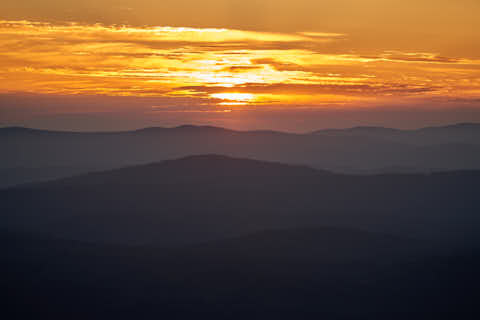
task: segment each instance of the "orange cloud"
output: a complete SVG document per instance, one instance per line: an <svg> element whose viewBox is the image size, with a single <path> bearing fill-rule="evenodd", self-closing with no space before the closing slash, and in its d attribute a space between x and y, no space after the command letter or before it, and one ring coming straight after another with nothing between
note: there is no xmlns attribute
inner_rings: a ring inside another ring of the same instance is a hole
<svg viewBox="0 0 480 320"><path fill-rule="evenodd" d="M95 24L34 22L30 21L0 21L0 93L17 92L145 97L161 97L170 99L193 98L198 105L230 103L247 104L283 104L295 107L300 103L312 106L332 102L353 105L366 102L397 101L407 98L438 99L477 99L480 95L480 61L461 57L449 57L435 53L391 51L379 49L375 52L351 52L349 36L343 33L329 33L316 31L283 33L214 28L199 28L158 26L141 27Z"/></svg>

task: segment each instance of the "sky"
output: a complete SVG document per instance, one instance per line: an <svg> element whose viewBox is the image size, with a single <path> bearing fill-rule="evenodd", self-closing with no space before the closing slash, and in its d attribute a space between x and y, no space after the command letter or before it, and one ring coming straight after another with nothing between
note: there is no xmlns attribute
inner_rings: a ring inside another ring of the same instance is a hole
<svg viewBox="0 0 480 320"><path fill-rule="evenodd" d="M18 125L48 129L93 131L133 129L148 126L173 126L185 124L207 124L239 129L270 129L301 132L324 128L369 125L408 128L463 122L480 122L480 0L361 0L161 0L82 0L9 0L0 2L0 126Z"/></svg>

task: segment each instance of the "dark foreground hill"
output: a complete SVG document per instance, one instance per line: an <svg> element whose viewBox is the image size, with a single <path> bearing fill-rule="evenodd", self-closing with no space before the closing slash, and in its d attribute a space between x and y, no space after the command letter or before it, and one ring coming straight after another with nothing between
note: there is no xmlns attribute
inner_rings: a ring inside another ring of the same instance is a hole
<svg viewBox="0 0 480 320"><path fill-rule="evenodd" d="M479 282L480 253L479 248L480 172L471 171L424 174L358 176L334 174L305 167L211 155L205 155L84 175L50 182L31 184L0 191L0 277L2 312L9 319L336 319L478 319L477 292Z"/></svg>
<svg viewBox="0 0 480 320"><path fill-rule="evenodd" d="M52 179L91 171L117 168L127 165L136 165L199 154L221 154L236 157L307 165L315 168L347 173L418 172L449 170L480 169L480 124L458 124L449 126L426 128L417 130L401 130L371 127L359 127L350 129L326 130L303 134L294 134L270 131L237 131L214 127L189 125L172 128L150 128L126 132L86 133L47 131L22 128L0 128L0 188L26 182Z"/></svg>
<svg viewBox="0 0 480 320"><path fill-rule="evenodd" d="M474 252L436 254L429 251L430 246L420 242L381 234L334 228L309 228L268 231L191 246L169 249L91 244L21 233L0 232L1 285L7 294L1 298L6 305L1 312L10 319L193 319L411 319L476 319L479 314L475 293L480 283L477 271L480 266L480 257Z"/></svg>
<svg viewBox="0 0 480 320"><path fill-rule="evenodd" d="M419 174L359 176L340 175L303 167L211 155L207 156L194 156L182 159L85 175L51 182L34 184L0 191L0 223L6 228L46 233L61 238L110 243L143 244L150 243L161 246L180 245L227 237L274 228L293 228L311 226L334 226L355 228L441 242L451 245L475 245L479 244L480 200L477 195L480 188L480 172L472 171Z"/></svg>

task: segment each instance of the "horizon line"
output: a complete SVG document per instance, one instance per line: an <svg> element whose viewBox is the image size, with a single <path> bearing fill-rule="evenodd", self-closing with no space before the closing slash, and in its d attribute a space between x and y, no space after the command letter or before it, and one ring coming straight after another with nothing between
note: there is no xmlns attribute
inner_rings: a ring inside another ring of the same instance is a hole
<svg viewBox="0 0 480 320"><path fill-rule="evenodd" d="M382 129L409 132L420 131L425 129L454 127L467 126L480 126L480 122L455 122L450 124L440 125L426 126L410 129L405 129L396 127L378 126L362 125L346 127L333 127L302 132L297 132L269 129L262 129L242 130L219 126L204 124L185 124L173 126L149 126L123 130L60 130L46 129L38 127L30 127L18 125L14 125L6 126L0 125L0 131L9 130L21 130L38 131L52 133L104 134L132 133L150 130L169 130L195 128L196 129L216 129L234 132L247 133L263 133L267 132L274 133L279 133L297 135L305 135L331 131L345 131L359 129Z"/></svg>

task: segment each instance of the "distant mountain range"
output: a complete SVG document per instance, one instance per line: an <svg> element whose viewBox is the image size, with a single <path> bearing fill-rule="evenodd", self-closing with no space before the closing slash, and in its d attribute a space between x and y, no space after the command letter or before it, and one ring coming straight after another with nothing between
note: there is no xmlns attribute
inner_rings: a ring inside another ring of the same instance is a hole
<svg viewBox="0 0 480 320"><path fill-rule="evenodd" d="M307 165L315 168L342 173L369 174L376 173L405 173L473 169L480 169L480 124L465 123L441 127L433 127L416 130L402 130L374 127L364 127L324 130L303 134L268 131L235 131L217 127L188 125L172 128L147 128L134 131L97 133L62 132L13 127L0 129L0 149L2 153L0 160L0 188L27 182L54 179L76 174L173 159L198 154L217 154L268 161L277 161L285 163Z"/></svg>
<svg viewBox="0 0 480 320"><path fill-rule="evenodd" d="M78 175L53 181L32 183L0 190L0 284L5 293L0 297L5 305L2 311L16 319L197 319L452 319L477 319L479 315L476 296L480 282L477 271L480 266L480 197L480 171L363 175L338 174L305 166L236 158L220 155L196 155L178 159Z"/></svg>
<svg viewBox="0 0 480 320"><path fill-rule="evenodd" d="M480 171L466 171L424 174L398 174L363 176L353 176L314 170L308 167L233 158L215 155L206 155L83 175L54 181L27 185L0 191L1 225L16 230L30 230L76 240L128 244L154 244L160 246L183 245L276 228L298 228L310 226L328 226L347 227L447 243L451 245L477 245L480 239L477 227L480 223L480 200L477 195L480 188Z"/></svg>

